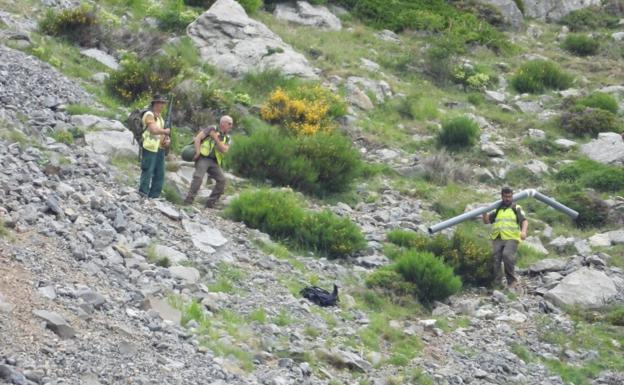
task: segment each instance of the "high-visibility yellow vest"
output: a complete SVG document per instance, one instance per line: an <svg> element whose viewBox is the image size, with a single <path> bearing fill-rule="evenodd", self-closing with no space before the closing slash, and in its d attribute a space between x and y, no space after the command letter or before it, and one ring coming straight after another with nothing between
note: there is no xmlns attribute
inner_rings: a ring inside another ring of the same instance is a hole
<svg viewBox="0 0 624 385"><path fill-rule="evenodd" d="M221 165L224 154L216 148L216 142L209 137L208 137L201 143L200 150L200 154L205 157L209 156L214 148L214 155L218 165ZM225 134L222 140L223 144L228 144L229 140L229 136Z"/></svg>
<svg viewBox="0 0 624 385"><path fill-rule="evenodd" d="M152 134L147 127L146 122L146 118L150 115L155 118L155 123L160 129L164 129L164 122L163 118L159 116L155 117L152 111L147 111L143 117L143 123L146 128L145 129L142 136L143 142L143 148L151 152L156 152L159 150L161 139L161 135Z"/></svg>
<svg viewBox="0 0 624 385"><path fill-rule="evenodd" d="M499 237L503 240L514 240L521 241L521 232L517 220L516 212L509 206L508 208L500 208L494 220L493 229L491 235L491 239L495 239ZM521 210L520 206L516 206L516 211Z"/></svg>

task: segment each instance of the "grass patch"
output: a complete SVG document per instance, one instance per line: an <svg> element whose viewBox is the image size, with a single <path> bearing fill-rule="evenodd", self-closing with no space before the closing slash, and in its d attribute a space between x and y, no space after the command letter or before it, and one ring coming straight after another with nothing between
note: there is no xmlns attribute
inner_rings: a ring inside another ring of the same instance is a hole
<svg viewBox="0 0 624 385"><path fill-rule="evenodd" d="M110 119L118 119L118 114L113 111L106 109L102 109L91 106L93 105L75 104L71 104L66 107L66 112L71 115L91 115L98 116Z"/></svg>
<svg viewBox="0 0 624 385"><path fill-rule="evenodd" d="M217 292L232 293L236 292L237 285L241 283L245 276L243 270L225 263L219 263L216 270L217 270L216 275L217 276L216 281L208 285L209 290L213 292Z"/></svg>
<svg viewBox="0 0 624 385"><path fill-rule="evenodd" d="M294 322L294 321L290 316L286 310L282 309L277 316L274 317L272 321L275 325L283 327L283 326L287 326Z"/></svg>
<svg viewBox="0 0 624 385"><path fill-rule="evenodd" d="M166 268L171 266L171 263L168 257L164 257L157 254L156 249L156 242L151 242L145 250L145 255L148 261L158 266Z"/></svg>
<svg viewBox="0 0 624 385"><path fill-rule="evenodd" d="M248 317L249 321L256 322L260 324L266 324L267 320L267 316L266 312L263 308L259 308L254 310L250 313Z"/></svg>

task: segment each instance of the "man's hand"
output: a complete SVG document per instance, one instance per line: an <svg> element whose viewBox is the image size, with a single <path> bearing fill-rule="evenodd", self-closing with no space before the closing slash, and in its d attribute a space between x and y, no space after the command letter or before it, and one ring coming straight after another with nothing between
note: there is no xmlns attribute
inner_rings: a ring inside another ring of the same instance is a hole
<svg viewBox="0 0 624 385"><path fill-rule="evenodd" d="M525 240L527 237L527 233L525 231L521 231L521 235L520 233L521 240Z"/></svg>
<svg viewBox="0 0 624 385"><path fill-rule="evenodd" d="M170 137L166 136L165 136L162 141L162 147L165 148L169 148L171 141Z"/></svg>
<svg viewBox="0 0 624 385"><path fill-rule="evenodd" d="M170 135L171 131L169 128L165 128L164 130L163 128L163 133L166 135Z"/></svg>
<svg viewBox="0 0 624 385"><path fill-rule="evenodd" d="M194 162L198 160L199 159L201 154L198 152L197 151L193 157L193 160Z"/></svg>

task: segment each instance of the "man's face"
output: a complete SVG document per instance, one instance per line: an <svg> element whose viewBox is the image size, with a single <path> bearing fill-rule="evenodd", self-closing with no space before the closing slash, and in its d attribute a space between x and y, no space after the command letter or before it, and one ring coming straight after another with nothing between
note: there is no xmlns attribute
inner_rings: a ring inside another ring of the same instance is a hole
<svg viewBox="0 0 624 385"><path fill-rule="evenodd" d="M153 104L153 108L155 112L160 113L163 109L166 103L164 102L156 102Z"/></svg>
<svg viewBox="0 0 624 385"><path fill-rule="evenodd" d="M220 123L220 131L226 134L230 131L233 125L233 123L228 121L224 121Z"/></svg>
<svg viewBox="0 0 624 385"><path fill-rule="evenodd" d="M504 206L509 206L512 204L513 194L511 193L503 193L501 194L502 200L502 202Z"/></svg>

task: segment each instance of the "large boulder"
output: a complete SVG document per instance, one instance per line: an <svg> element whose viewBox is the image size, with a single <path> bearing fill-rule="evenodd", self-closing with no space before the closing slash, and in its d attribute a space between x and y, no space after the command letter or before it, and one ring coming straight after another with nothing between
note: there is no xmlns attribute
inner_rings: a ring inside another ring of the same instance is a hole
<svg viewBox="0 0 624 385"><path fill-rule="evenodd" d="M328 10L326 6L314 6L305 1L297 1L295 5L284 3L277 4L274 14L276 18L288 21L292 23L308 26L318 27L331 30L341 30L342 26L339 18Z"/></svg>
<svg viewBox="0 0 624 385"><path fill-rule="evenodd" d="M523 16L521 11L518 7L515 1L511 0L477 0L477 2L487 4L492 6L499 11L507 23L514 29L520 29L523 24Z"/></svg>
<svg viewBox="0 0 624 385"><path fill-rule="evenodd" d="M581 152L590 158L600 163L620 165L624 164L624 141L620 134L611 132L602 132L604 133L599 133L598 138L591 141L581 146Z"/></svg>
<svg viewBox="0 0 624 385"><path fill-rule="evenodd" d="M85 133L85 141L90 148L95 154L102 155L108 159L109 159L115 155L129 156L134 156L138 155L138 145L133 142L133 134L127 130L125 131L93 131Z"/></svg>
<svg viewBox="0 0 624 385"><path fill-rule="evenodd" d="M584 267L566 276L557 286L550 290L545 294L545 298L559 306L579 306L584 308L593 309L602 307L611 301L617 294L617 289L615 284L610 277L601 271Z"/></svg>
<svg viewBox="0 0 624 385"><path fill-rule="evenodd" d="M318 78L317 70L312 67L303 55L295 51L261 22L249 18L240 4L233 0L217 0L210 9L188 26L187 33L199 50L201 59L234 76L241 76L248 72L272 69L276 69L286 76L294 76L306 78Z"/></svg>
<svg viewBox="0 0 624 385"><path fill-rule="evenodd" d="M524 16L537 19L544 21L557 21L572 11L592 6L600 6L602 0L523 0L524 8Z"/></svg>

